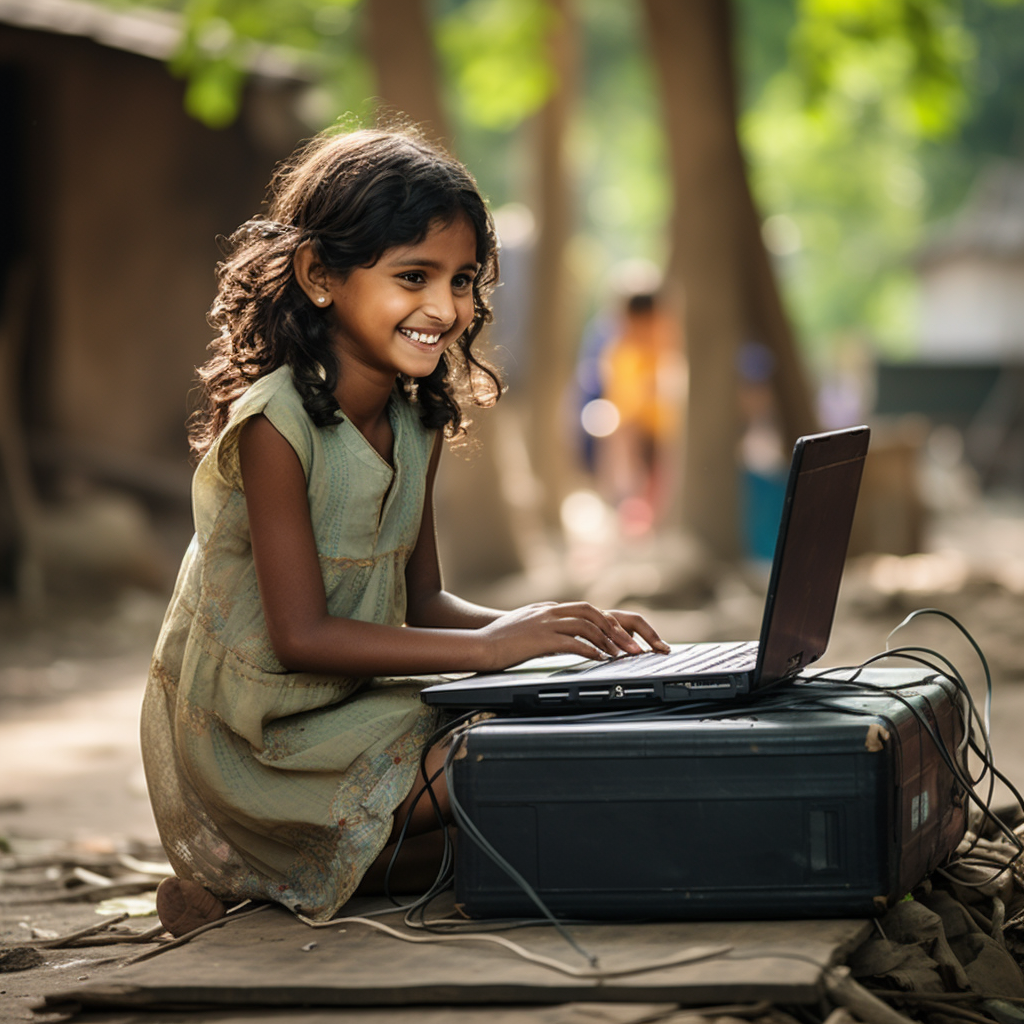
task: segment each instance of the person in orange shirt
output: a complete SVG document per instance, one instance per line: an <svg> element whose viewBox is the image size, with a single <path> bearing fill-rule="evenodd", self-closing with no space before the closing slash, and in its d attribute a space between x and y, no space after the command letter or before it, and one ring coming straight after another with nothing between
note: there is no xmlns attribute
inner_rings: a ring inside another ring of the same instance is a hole
<svg viewBox="0 0 1024 1024"><path fill-rule="evenodd" d="M626 301L621 330L604 351L602 362L603 397L615 406L619 419L618 427L608 438L602 467L609 499L618 507L623 528L628 533L643 533L652 526L664 508L666 453L677 432L682 407L685 377L675 321L659 306L654 293L632 294Z"/></svg>

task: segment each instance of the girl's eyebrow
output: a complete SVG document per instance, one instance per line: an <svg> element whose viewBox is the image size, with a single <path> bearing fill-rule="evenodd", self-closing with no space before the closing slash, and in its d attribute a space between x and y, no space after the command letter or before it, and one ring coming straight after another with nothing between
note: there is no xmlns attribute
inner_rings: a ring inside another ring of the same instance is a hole
<svg viewBox="0 0 1024 1024"><path fill-rule="evenodd" d="M407 257L401 256L389 260L387 265L394 268L407 267L424 267L437 270L445 269L439 261L423 258L417 258L414 254ZM472 261L465 264L458 268L456 272L463 272L469 270L477 273L481 267L479 263Z"/></svg>

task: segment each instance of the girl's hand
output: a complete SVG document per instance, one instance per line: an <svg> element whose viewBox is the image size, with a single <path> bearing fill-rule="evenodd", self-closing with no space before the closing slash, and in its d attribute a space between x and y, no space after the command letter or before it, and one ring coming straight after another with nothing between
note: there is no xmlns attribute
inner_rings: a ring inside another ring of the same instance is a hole
<svg viewBox="0 0 1024 1024"><path fill-rule="evenodd" d="M576 654L585 658L599 658L641 653L644 649L632 635L639 634L655 651L666 652L670 649L641 615L623 611L605 612L586 602L562 603L546 602L526 606L504 614L479 631L486 642L489 669L503 669L534 657L551 654Z"/></svg>

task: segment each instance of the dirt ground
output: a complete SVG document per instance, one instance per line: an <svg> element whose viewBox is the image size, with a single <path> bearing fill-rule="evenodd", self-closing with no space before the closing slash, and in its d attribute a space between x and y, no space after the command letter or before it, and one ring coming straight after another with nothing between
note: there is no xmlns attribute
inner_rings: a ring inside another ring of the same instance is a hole
<svg viewBox="0 0 1024 1024"><path fill-rule="evenodd" d="M85 606L81 600L52 601L44 618L26 619L9 606L0 610L0 843L43 855L58 844L71 844L87 858L127 850L137 857L159 859L158 840L146 796L137 737L138 715L148 661L166 602L166 594L130 586ZM962 502L932 517L925 554L906 557L876 556L852 560L846 574L831 645L823 665L855 664L884 649L888 633L916 608L936 607L958 618L973 635L991 665L993 682L992 740L996 763L1013 783L1024 782L1024 659L1024 499L1008 497ZM478 596L494 600L561 596L567 581L599 603L632 603L645 608L665 639L745 638L757 634L765 579L758 568L728 573L700 573L674 588L688 608L665 608L656 579L667 563L664 545L637 541L612 565L585 547L571 552L576 568L559 575L541 572ZM0 1021L32 1019L31 998L94 969L90 958L68 951L45 972L0 973ZM0 947L27 938L31 927L60 935L97 920L95 903L5 904L0 907ZM979 702L984 698L984 678L977 655L952 624L934 615L910 624L892 642L921 644L945 654L964 675ZM996 805L1010 801L1009 791L1000 786ZM153 918L132 922L137 931L152 926ZM685 550L675 564L688 562Z"/></svg>

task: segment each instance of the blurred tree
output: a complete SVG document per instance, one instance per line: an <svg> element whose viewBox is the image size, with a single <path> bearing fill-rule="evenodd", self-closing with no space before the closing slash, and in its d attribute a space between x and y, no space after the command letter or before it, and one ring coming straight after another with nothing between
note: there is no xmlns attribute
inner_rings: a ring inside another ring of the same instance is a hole
<svg viewBox="0 0 1024 1024"><path fill-rule="evenodd" d="M418 125L424 133L447 145L451 145L451 131L444 111L430 16L423 0L366 0L366 36L377 83L376 93L386 107L392 107Z"/></svg>
<svg viewBox="0 0 1024 1024"><path fill-rule="evenodd" d="M651 49L659 72L675 199L671 230L673 248L667 277L684 311L691 386L684 440L686 454L681 496L682 522L718 555L733 558L739 553L737 474L736 462L741 426L738 391L739 348L744 340L754 338L770 348L778 361L775 380L782 423L791 439L816 427L813 406L760 235L760 220L749 191L745 166L736 132L737 117L729 5L717 0L693 0L683 6L671 0L645 0Z"/></svg>
<svg viewBox="0 0 1024 1024"><path fill-rule="evenodd" d="M922 142L947 134L966 110L962 80L971 61L971 28L983 24L979 11L1001 8L1008 0L733 0L740 17L734 39L730 34L729 4L590 1L577 12L589 40L603 45L602 60L588 63L587 90L605 98L591 105L588 125L557 111L560 87L572 79L550 57L552 5L542 0L437 0L432 26L438 40L453 136L492 194L523 196L523 167L522 124L547 103L531 129L556 116L593 194L582 213L621 246L643 244L623 226L646 222L649 254L657 255L657 221L670 202L664 180L674 183L672 274L695 304L685 312L691 332L704 337L693 356L690 473L700 476L705 493L685 516L722 551L733 550L729 487L705 489L703 482L710 466L729 466L738 427L733 392L735 348L747 336L767 342L780 362L780 405L790 437L814 423L807 388L771 270L779 270L806 342L818 346L851 327L870 329L892 348L906 335L909 286L906 256L921 234L928 196L921 163ZM317 67L325 100L318 119L325 124L338 109L364 110L363 98L373 93L359 25L384 11L383 31L396 30L401 3L373 8L356 0L184 0L188 32L174 67L189 78L189 108L211 124L230 120L255 41L292 47ZM651 37L670 134L667 173L661 174L653 105L638 99L648 87L641 48L627 23L637 9L658 26ZM753 192L771 216L763 227L750 196L738 139L729 45L739 39L747 86L739 136L751 158ZM553 218L547 242L564 253L573 215L567 191L540 200ZM538 314L532 344L554 346L552 367L566 357L553 316ZM545 408L557 408L559 369L532 377ZM543 445L561 435L538 425L532 447L537 465L546 465ZM712 50L697 53L687 38L691 18ZM564 154L551 188L562 189L571 167ZM624 214L631 194L640 195L641 218ZM1012 41L1005 41L1005 74L1012 76ZM548 281L538 270L539 310ZM694 156L698 141L709 148L703 164ZM560 282L565 266L543 261ZM418 35L425 49L426 18L421 14ZM569 291L558 282L548 292L564 297Z"/></svg>
<svg viewBox="0 0 1024 1024"><path fill-rule="evenodd" d="M984 163L996 159L1024 160L1024 4L1017 0L962 0L963 25L972 39L972 55L964 72L968 99L961 130L923 147L922 166L926 187L925 203L928 220L949 215L959 206Z"/></svg>
<svg viewBox="0 0 1024 1024"><path fill-rule="evenodd" d="M567 493L570 456L566 438L565 398L572 374L578 337L575 299L566 262L568 245L574 230L574 190L567 150L574 110L577 74L576 37L573 4L568 0L550 0L555 17L551 21L547 44L555 83L536 120L536 173L533 202L539 230L533 253L531 303L527 335L531 346L528 356L526 396L529 406L527 442L533 468L541 486L543 520L550 526L558 526L561 502Z"/></svg>
<svg viewBox="0 0 1024 1024"><path fill-rule="evenodd" d="M186 79L186 110L209 127L223 127L237 118L247 71L255 60L291 60L306 67L326 84L324 120L332 120L338 110L364 110L368 72L359 48L360 36L352 30L358 0L150 0L144 5L181 11L185 29L180 45L170 64L172 72ZM275 56L265 54L268 43L275 47ZM125 6L124 0L107 0L114 6Z"/></svg>
<svg viewBox="0 0 1024 1024"><path fill-rule="evenodd" d="M448 453L439 470L436 494L438 537L448 585L458 589L513 573L523 568L509 507L505 502L494 441L494 412L470 412L475 422L474 439L480 443L470 458ZM385 109L417 123L426 133L451 146L453 135L443 104L433 34L425 0L366 0L366 25L369 49L376 74L377 94Z"/></svg>

